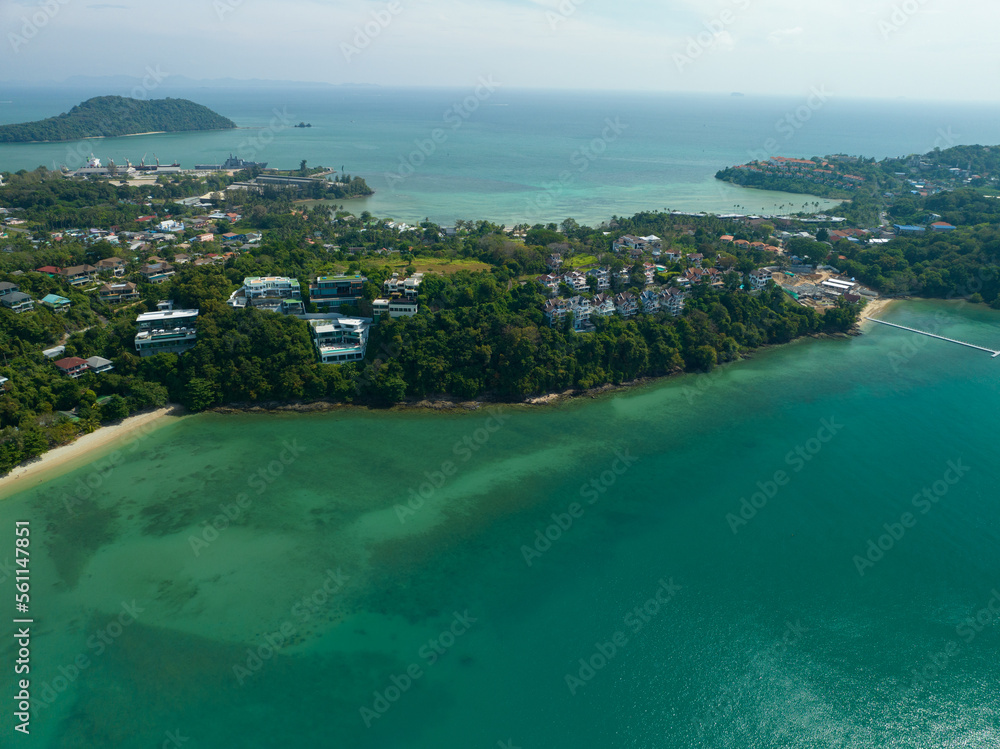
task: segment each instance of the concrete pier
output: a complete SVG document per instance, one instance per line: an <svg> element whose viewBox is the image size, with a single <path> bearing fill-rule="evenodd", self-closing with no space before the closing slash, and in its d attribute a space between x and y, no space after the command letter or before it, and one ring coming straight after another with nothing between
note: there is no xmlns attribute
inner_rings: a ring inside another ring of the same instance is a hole
<svg viewBox="0 0 1000 749"><path fill-rule="evenodd" d="M892 323L874 318L866 317L865 319L873 322L919 334L986 352L991 354L991 358L996 358L1000 356L1000 352L970 343L953 339L927 332Z"/></svg>

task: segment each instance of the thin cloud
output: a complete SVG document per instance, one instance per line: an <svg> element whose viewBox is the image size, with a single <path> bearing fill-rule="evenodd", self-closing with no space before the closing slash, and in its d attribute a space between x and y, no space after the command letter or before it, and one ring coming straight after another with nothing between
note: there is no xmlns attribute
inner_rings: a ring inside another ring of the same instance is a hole
<svg viewBox="0 0 1000 749"><path fill-rule="evenodd" d="M27 41L0 45L0 79L15 77L21 83L62 80L79 72L80 60L86 60L89 75L140 76L147 66L161 65L175 76L320 81L336 84L365 81L385 86L467 86L481 75L493 75L507 87L692 91L799 94L822 81L834 85L842 96L881 96L886 89L919 99L929 92L946 99L998 100L997 89L983 86L981 71L995 69L1000 56L990 24L969 24L969 18L989 18L996 8L986 0L968 0L961 13L949 13L944 5L855 0L823 6L792 0L668 0L405 0L172 0L168 3L111 0L0 0L0 25ZM272 49L276 40L291 40L295 55L246 55L246 49ZM109 17L114 15L115 45L95 45L93 40L107 35ZM40 8L58 8L41 23L33 21ZM677 53L692 58L681 72L674 63ZM340 45L356 46L359 52L346 61Z"/></svg>

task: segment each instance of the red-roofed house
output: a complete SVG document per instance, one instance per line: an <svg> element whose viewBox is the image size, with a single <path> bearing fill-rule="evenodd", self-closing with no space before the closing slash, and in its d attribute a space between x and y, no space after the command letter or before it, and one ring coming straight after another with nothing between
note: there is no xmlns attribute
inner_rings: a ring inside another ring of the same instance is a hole
<svg viewBox="0 0 1000 749"><path fill-rule="evenodd" d="M87 361L78 357L68 357L54 362L55 366L64 374L72 378L78 378L87 372L89 368Z"/></svg>

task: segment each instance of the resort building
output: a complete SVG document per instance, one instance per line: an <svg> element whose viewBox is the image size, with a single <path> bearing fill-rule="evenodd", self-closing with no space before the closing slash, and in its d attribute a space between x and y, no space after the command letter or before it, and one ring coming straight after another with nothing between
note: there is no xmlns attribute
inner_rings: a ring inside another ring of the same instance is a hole
<svg viewBox="0 0 1000 749"><path fill-rule="evenodd" d="M639 301L643 312L647 314L652 314L660 310L660 293L654 290L646 290L640 293Z"/></svg>
<svg viewBox="0 0 1000 749"><path fill-rule="evenodd" d="M562 277L556 274L549 274L537 277L537 282L546 288L550 296L551 295L555 295L558 291L558 287L562 280Z"/></svg>
<svg viewBox="0 0 1000 749"><path fill-rule="evenodd" d="M305 314L305 309L298 279L285 277L246 277L242 288L236 291L230 298L228 303L236 308L251 307L286 314Z"/></svg>
<svg viewBox="0 0 1000 749"><path fill-rule="evenodd" d="M550 326L554 326L565 318L570 313L573 317L573 330L580 331L591 327L590 317L593 311L591 301L585 297L576 296L569 299L557 299L551 300L544 305L543 312Z"/></svg>
<svg viewBox="0 0 1000 749"><path fill-rule="evenodd" d="M364 359L368 338L369 323L361 319L344 317L331 320L315 320L309 321L311 332L322 363L343 363L353 361L360 361Z"/></svg>
<svg viewBox="0 0 1000 749"><path fill-rule="evenodd" d="M79 286L84 285L93 279L98 274L98 267L87 264L62 269L61 273L62 277L72 286Z"/></svg>
<svg viewBox="0 0 1000 749"><path fill-rule="evenodd" d="M624 249L635 250L641 253L647 251L660 250L662 247L662 241L659 237L652 235L642 237L638 237L631 235L625 235L618 238L613 244L613 250L617 252Z"/></svg>
<svg viewBox="0 0 1000 749"><path fill-rule="evenodd" d="M114 282L102 286L99 290L99 298L103 301L109 303L114 303L138 299L139 295L136 284L131 282Z"/></svg>
<svg viewBox="0 0 1000 749"><path fill-rule="evenodd" d="M90 371L97 373L102 373L110 371L113 369L113 365L111 361L98 356L93 356L86 359L86 363Z"/></svg>
<svg viewBox="0 0 1000 749"><path fill-rule="evenodd" d="M687 287L704 282L710 282L714 279L709 271L715 271L715 269L704 270L700 268L690 268L676 278L676 282L682 286Z"/></svg>
<svg viewBox="0 0 1000 749"><path fill-rule="evenodd" d="M300 286L298 280L294 278L270 276L271 277L248 277L244 279L243 291L246 298L291 298L300 296Z"/></svg>
<svg viewBox="0 0 1000 749"><path fill-rule="evenodd" d="M591 328L592 326L590 319L592 311L591 301L585 297L580 296L569 299L570 305L569 310L573 315L573 326L574 330L578 331Z"/></svg>
<svg viewBox="0 0 1000 749"><path fill-rule="evenodd" d="M135 339L135 347L137 352L144 357L163 352L180 354L194 346L196 342L195 325L199 310L189 310L161 309L156 312L141 314L137 319L138 330Z"/></svg>
<svg viewBox="0 0 1000 749"><path fill-rule="evenodd" d="M48 294L40 301L45 305L57 312L63 312L71 307L71 300L56 294Z"/></svg>
<svg viewBox="0 0 1000 749"><path fill-rule="evenodd" d="M563 276L562 282L566 284L571 289L577 292L586 292L590 289L587 280L587 275L579 271L571 271Z"/></svg>
<svg viewBox="0 0 1000 749"><path fill-rule="evenodd" d="M660 310L666 311L670 314L675 317L679 316L684 309L685 294L679 289L673 287L663 292L660 296Z"/></svg>
<svg viewBox="0 0 1000 749"><path fill-rule="evenodd" d="M401 278L395 272L392 277L383 283L384 293L390 297L397 296L410 300L416 300L419 292L419 287L424 277L424 273L415 273L413 276Z"/></svg>
<svg viewBox="0 0 1000 749"><path fill-rule="evenodd" d="M568 310L568 300L561 298L548 301L543 307L543 314L550 327L553 326L564 318Z"/></svg>
<svg viewBox="0 0 1000 749"><path fill-rule="evenodd" d="M18 314L34 310L34 303L30 296L19 291L13 291L0 296L0 304Z"/></svg>
<svg viewBox="0 0 1000 749"><path fill-rule="evenodd" d="M766 287L767 282L772 279L773 273L772 271L765 268L761 268L750 273L749 276L751 290L760 290Z"/></svg>
<svg viewBox="0 0 1000 749"><path fill-rule="evenodd" d="M676 317L680 315L684 308L685 294L679 288L672 287L665 290L649 289L642 292L638 297L630 292L623 292L613 297L604 293L596 294L592 300L581 296L552 299L545 303L543 311L546 320L550 326L554 326L572 314L574 331L585 331L594 329L593 318L610 316L616 313L626 318L632 317L640 310L647 314L655 314L663 310Z"/></svg>
<svg viewBox="0 0 1000 749"><path fill-rule="evenodd" d="M54 362L55 366L64 374L75 379L87 373L89 369L87 361L78 357L68 357Z"/></svg>
<svg viewBox="0 0 1000 749"><path fill-rule="evenodd" d="M126 263L123 259L116 257L113 257L98 261L97 265L99 272L112 274L115 277L121 277L125 272Z"/></svg>
<svg viewBox="0 0 1000 749"><path fill-rule="evenodd" d="M397 298L391 299L381 298L373 301L373 314L377 318L386 313L390 318L411 317L416 315L418 311L418 303L412 300Z"/></svg>
<svg viewBox="0 0 1000 749"><path fill-rule="evenodd" d="M175 273L174 268L168 263L163 260L158 262L152 262L142 267L139 271L145 279L151 283L161 283L166 280Z"/></svg>
<svg viewBox="0 0 1000 749"><path fill-rule="evenodd" d="M639 310L638 300L635 295L630 292L623 292L618 294L614 298L614 302L616 310L622 317L629 318L634 316Z"/></svg>
<svg viewBox="0 0 1000 749"><path fill-rule="evenodd" d="M604 293L598 293L593 299L591 305L591 317L597 316L604 317L613 315L616 311L613 297Z"/></svg>
<svg viewBox="0 0 1000 749"><path fill-rule="evenodd" d="M309 286L310 299L319 309L337 309L344 304L356 305L363 296L363 286L367 278L360 275L353 276L339 276L319 277Z"/></svg>
<svg viewBox="0 0 1000 749"><path fill-rule="evenodd" d="M597 278L597 287L598 291L606 291L610 289L610 272L608 268L594 268L587 271L586 276Z"/></svg>

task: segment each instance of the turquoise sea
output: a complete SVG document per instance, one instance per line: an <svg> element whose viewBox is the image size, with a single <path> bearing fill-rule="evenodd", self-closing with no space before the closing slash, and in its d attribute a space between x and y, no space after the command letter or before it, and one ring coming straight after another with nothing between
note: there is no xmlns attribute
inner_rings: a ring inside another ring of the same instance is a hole
<svg viewBox="0 0 1000 749"><path fill-rule="evenodd" d="M1000 646L1000 458L995 425L1000 405L1000 358L876 325L861 337L798 341L702 376L686 376L611 395L540 408L488 408L461 414L343 411L319 415L186 417L94 458L93 464L0 502L1 560L13 561L13 522L31 520L33 722L24 747L348 747L352 749L535 748L866 748L994 747L1000 745L1000 694L995 685ZM884 314L895 322L1000 349L1000 313L976 305L906 301ZM17 658L8 616L0 624L4 670ZM0 601L13 598L13 579L3 574ZM8 698L0 728L9 737L13 719Z"/></svg>
<svg viewBox="0 0 1000 749"><path fill-rule="evenodd" d="M780 97L527 91L507 89L501 80L470 84L469 89L307 88L285 87L245 89L171 87L169 77L149 95L191 98L234 120L243 130L127 137L62 144L0 145L0 171L82 166L92 153L107 162L174 161L188 168L200 163L222 163L230 153L281 168L298 168L302 159L365 177L377 194L351 204L352 210L414 223L427 218L440 223L484 218L505 224L561 221L569 216L591 225L644 210L778 213L834 206L834 202L803 196L742 189L713 179L718 169L771 155L809 157L841 152L878 158L924 152L956 144L1000 144L1000 107L993 105L846 99L835 91L803 92L801 97ZM24 122L60 114L91 95L130 95L133 91L0 87L0 123ZM294 128L301 121L314 125L307 129Z"/></svg>

